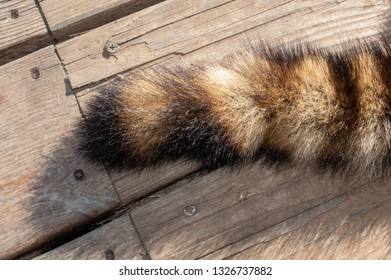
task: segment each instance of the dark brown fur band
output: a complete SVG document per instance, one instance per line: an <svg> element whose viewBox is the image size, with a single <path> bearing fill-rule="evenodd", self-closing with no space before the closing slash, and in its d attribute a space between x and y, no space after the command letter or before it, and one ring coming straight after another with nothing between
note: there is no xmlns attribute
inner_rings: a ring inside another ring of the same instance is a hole
<svg viewBox="0 0 391 280"><path fill-rule="evenodd" d="M100 95L92 101L85 113L87 119L79 126L83 141L81 149L89 159L102 161L110 167L141 169L182 158L198 161L209 167L231 166L261 160L267 164L283 164L315 166L323 170L367 172L371 174L384 171L390 163L391 122L390 118L391 92L391 50L387 42L376 44L361 43L339 52L328 52L301 45L270 48L262 44L253 45L228 57L220 64L203 64L186 68L180 66L155 68L137 72L119 85L102 90Z"/></svg>

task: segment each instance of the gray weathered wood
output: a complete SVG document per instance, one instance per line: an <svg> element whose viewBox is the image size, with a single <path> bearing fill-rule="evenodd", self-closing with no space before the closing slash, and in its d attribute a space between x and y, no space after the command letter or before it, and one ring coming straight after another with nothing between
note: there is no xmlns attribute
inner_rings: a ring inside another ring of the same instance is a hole
<svg viewBox="0 0 391 280"><path fill-rule="evenodd" d="M128 204L146 196L149 194L154 192L161 188L170 184L201 168L199 165L180 161L175 163L162 166L158 168L144 171L140 173L134 173L130 172L122 173L110 173L113 179L113 183L116 189L118 196L121 200L122 205Z"/></svg>
<svg viewBox="0 0 391 280"><path fill-rule="evenodd" d="M104 225L99 228L88 233L76 239L46 253L36 258L37 259L51 260L55 259L70 260L84 260L88 259L97 260L114 259L118 260L123 259L144 259L147 257L147 253L143 248L128 215L123 215L115 220Z"/></svg>
<svg viewBox="0 0 391 280"><path fill-rule="evenodd" d="M12 0L8 1L0 1L0 65L4 64L14 59L39 49L50 44L51 40L46 28L43 20L36 5L34 0Z"/></svg>
<svg viewBox="0 0 391 280"><path fill-rule="evenodd" d="M335 178L321 178L309 173L297 174L284 172L276 174L255 166L238 172L220 170L206 175L202 174L184 181L167 193L149 199L131 212L137 229L152 258L314 258L390 258L390 189L387 181L367 182L361 179L346 181ZM80 117L77 104L72 95L66 95L63 72L51 46L0 68L0 152L2 156L0 163L0 258L12 258L46 245L76 228L87 224L114 207L132 202L198 169L195 165L184 166L180 163L139 174L110 172L116 191L102 167L85 163L79 156L75 147L78 140L71 133ZM376 35L380 15L388 5L382 0L364 1L315 1L283 0L273 1L227 0L195 1L169 0L59 44L58 49L74 88L85 87L77 95L83 110L85 101L93 96L91 82L113 82L112 75L129 75L134 67L142 68L166 61L192 62L197 59L215 60L243 44L243 41L261 38L269 42L299 40L315 42L325 46L332 46L344 40ZM142 257L126 250L129 246L139 252L140 247L131 228L126 232L128 221L117 220L43 256L54 258L101 258L108 246L113 246L114 255L126 258ZM78 23L106 14L97 7L73 20ZM103 51L108 39L119 44L119 51L113 56L106 56ZM81 181L74 180L73 171L82 167L87 177ZM131 240L122 246L109 237L117 234ZM36 81L31 78L30 69L39 67L41 75ZM80 7L90 8L89 4L73 0ZM79 245L89 240L88 247L83 249ZM65 34L68 23L58 29ZM54 15L62 9L51 6Z"/></svg>
<svg viewBox="0 0 391 280"><path fill-rule="evenodd" d="M233 243L205 257L205 259L219 259L223 258L234 259L356 259L391 259L391 253L391 191L389 179L384 178L363 186L353 191L338 196L333 199L251 236Z"/></svg>
<svg viewBox="0 0 391 280"><path fill-rule="evenodd" d="M211 56L203 56L210 60L212 56L216 56L224 54L228 47L239 46L248 38L258 37L269 42L279 40L301 40L315 42L322 42L323 46L332 45L347 39L353 39L357 37L366 37L376 34L379 23L379 16L386 10L387 6L382 0L366 1L330 1L316 0L312 1L286 0L271 1L229 0L194 1L168 0L159 4L123 18L58 45L58 51L66 69L73 87L77 88L135 67L174 57L186 56L193 52L204 52L204 47L217 43ZM119 50L113 56L107 56L104 51L107 41L115 42L119 46Z"/></svg>
<svg viewBox="0 0 391 280"><path fill-rule="evenodd" d="M74 0L63 1L53 0L46 0L40 2L43 11L53 36L56 40L61 41L68 39L70 37L78 35L83 32L113 21L147 7L163 1L164 0L106 0L96 1Z"/></svg>
<svg viewBox="0 0 391 280"><path fill-rule="evenodd" d="M347 34L360 37L367 36L375 32L379 14L384 10L384 4L377 0L371 4L358 1L348 1L338 4L334 1L314 1L310 3L299 1L259 1L258 5L251 1L173 1L169 0L105 26L63 43L58 46L60 55L65 64L75 87L109 76L138 65L135 60L143 60L141 68L170 59L182 63L193 62L200 59L214 60L243 44L240 39L264 38L270 40L279 39L287 41L297 38L306 39L314 41L321 40L325 45L338 43ZM121 200L126 204L186 175L195 171L196 167L179 164L167 166L140 174L124 173L112 173L111 175ZM105 42L110 38L116 42L125 42L118 53L114 57L104 58L102 54ZM83 89L78 94L82 109L92 96L96 94L96 87ZM197 49L199 44L200 49L196 51L180 51L183 61L178 61L176 56L178 52L172 49L185 47ZM166 44L165 40L177 40L177 42L164 48L156 47L156 52L149 46L160 44ZM113 78L98 86L114 83L117 77ZM120 74L124 76L131 75L131 70ZM238 33L248 29L247 36ZM75 79L82 79L81 84L75 84ZM205 32L211 32L208 36L201 35ZM87 79L88 71L93 80ZM225 39L219 43L211 44L221 39ZM187 41L192 40L192 45ZM187 28L186 32L181 29ZM160 52L164 50L168 53Z"/></svg>
<svg viewBox="0 0 391 280"><path fill-rule="evenodd" d="M46 243L61 235L65 235L74 228L95 219L100 215L118 205L119 201L106 173L102 167L85 163L77 153L76 144L78 139L74 137L72 131L81 117L75 97L66 93L63 70L52 45L41 50L0 67L0 155L0 258L12 258ZM79 181L74 178L73 173L77 169L84 169L85 178ZM34 72L37 79L33 79L32 72Z"/></svg>
<svg viewBox="0 0 391 280"><path fill-rule="evenodd" d="M169 258L193 259L202 257L253 235L258 234L271 227L275 226L314 208L319 207L317 214L325 212L335 206L339 202L338 197L363 185L366 181L354 180L350 182L333 178L322 178L310 173L302 175L278 173L274 174L269 170L261 170L259 166L251 168L245 168L240 172L233 172L220 170L193 180L170 193L133 210L131 214L138 230L152 258L164 259ZM350 214L355 214L354 201L350 204L351 210ZM390 195L390 190L382 190L383 194ZM189 216L194 208L196 213ZM334 199L334 203L329 203Z"/></svg>
<svg viewBox="0 0 391 280"><path fill-rule="evenodd" d="M165 196L135 209L132 214L136 226L152 258L160 259L177 258L193 259L202 257L212 259L230 258L241 259L306 259L381 258L390 259L391 230L389 225L391 214L391 190L386 180L380 180L370 183L363 180L343 180L336 178L322 178L313 174L295 175L273 175L265 171L258 172L257 168L245 169L237 174L222 171L218 171L199 178ZM187 216L184 212L190 213L194 205L195 215Z"/></svg>

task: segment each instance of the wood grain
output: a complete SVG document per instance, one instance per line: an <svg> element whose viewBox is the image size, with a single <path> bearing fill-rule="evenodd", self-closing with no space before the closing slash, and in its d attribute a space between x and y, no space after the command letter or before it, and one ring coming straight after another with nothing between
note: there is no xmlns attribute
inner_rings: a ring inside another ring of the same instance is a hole
<svg viewBox="0 0 391 280"><path fill-rule="evenodd" d="M126 205L144 197L188 175L200 169L200 165L179 161L178 162L162 166L155 169L147 170L140 173L124 172L118 173L110 173L111 177L119 198L120 198L123 205Z"/></svg>
<svg viewBox="0 0 391 280"><path fill-rule="evenodd" d="M1 78L0 89L0 152L1 156L0 161L0 258L12 258L31 250L69 232L81 225L95 219L100 215L118 205L119 201L106 173L102 167L85 163L78 154L75 147L78 139L71 135L75 125L81 118L75 97L66 93L63 70L54 51L53 45L41 50L0 67ZM82 180L76 180L72 174L78 169L83 169L86 177ZM37 79L33 79L32 72L33 70Z"/></svg>
<svg viewBox="0 0 391 280"><path fill-rule="evenodd" d="M390 188L387 179L372 182L359 178L346 179L322 177L306 172L283 172L277 173L254 166L238 171L220 170L207 174L201 173L182 182L158 196L149 197L146 203L130 211L136 227L135 230L126 215L46 254L40 258L96 259L106 257L109 248L119 258L142 258L145 252L134 234L136 229L151 257L157 259L219 259L223 258L234 259L249 258L304 259L345 258L390 259ZM179 163L140 174L110 172L109 177L103 167L89 164L81 160L75 149L78 139L73 136L72 130L80 117L78 104L72 95L67 94L63 71L52 46L0 67L0 154L0 258L12 258L47 245L80 227L84 227L115 207L133 202L197 170L198 166ZM261 38L269 42L298 40L311 41L325 47L339 44L345 40L374 36L378 31L379 17L388 6L381 0L315 1L285 0L272 1L230 0L192 1L168 0L120 19L59 44L58 52L74 89L81 88L77 95L82 110L96 92L96 88L115 81L115 75L131 75L132 68L145 68L157 63L180 61L191 63L198 59L212 61L220 58L246 41ZM59 38L90 28L86 23L98 20L97 24L102 24L104 15L115 14L123 1L105 0L93 7L88 1L72 0L81 13L73 18L69 16L61 17L67 5L58 1L41 1L46 16L53 15L51 24ZM108 39L119 44L119 51L112 56L105 55L104 48ZM83 169L87 176L81 181L75 180L73 173L76 169ZM40 76L36 81L31 76L31 69L38 67ZM121 244L118 236L128 241Z"/></svg>
<svg viewBox="0 0 391 280"><path fill-rule="evenodd" d="M382 0L364 1L324 1L318 0L310 1L288 0L269 1L231 0L193 1L168 0L123 18L58 45L58 51L66 69L73 87L77 88L119 73L123 71L172 57L182 57L194 52L204 52L204 47L220 42L220 44L214 46L213 56L223 55L227 49L240 46L248 38L261 38L269 42L279 40L302 40L320 43L324 46L339 43L343 40L361 37L366 37L376 34L380 15L386 10L387 6ZM117 42L119 49L114 55L108 57L104 51L107 41ZM204 53L204 58L210 60L210 55Z"/></svg>
<svg viewBox="0 0 391 280"><path fill-rule="evenodd" d="M39 49L50 44L51 40L46 28L43 20L36 5L34 0L13 0L9 1L0 1L0 65L4 64L14 59ZM10 14L14 10L17 16Z"/></svg>
<svg viewBox="0 0 391 280"><path fill-rule="evenodd" d="M164 0L106 0L96 1L74 0L63 1L53 0L41 1L41 6L54 38L59 41L63 41L69 38L80 34L94 28L113 21L147 7L163 1Z"/></svg>
<svg viewBox="0 0 391 280"><path fill-rule="evenodd" d="M365 180L354 180L348 181L335 178L323 178L310 173L300 174L286 174L282 172L275 174L269 170L261 170L258 165L251 168L245 168L239 172L235 172L220 170L195 179L166 195L135 209L131 212L135 225L144 243L152 258L161 259L191 259L200 258L254 235L259 234L271 227L278 225L311 209L318 207L317 212L313 216L328 211L341 202L339 197L347 192L351 192L365 184ZM355 215L355 203L345 204L351 215ZM338 220L333 211L328 218ZM390 190L382 190L388 199ZM290 228L280 228L279 231L290 231ZM253 253L252 258L258 258ZM193 212L193 215L185 215Z"/></svg>
<svg viewBox="0 0 391 280"><path fill-rule="evenodd" d="M338 196L333 199L258 233L233 243L203 258L207 259L290 259L391 259L391 190L388 178L384 178Z"/></svg>
<svg viewBox="0 0 391 280"><path fill-rule="evenodd" d="M140 259L144 259L147 257L147 253L143 248L133 227L128 215L124 215L119 218L100 227L76 239L38 257L35 259L50 260L97 260L114 259L118 260L123 259L131 260Z"/></svg>
<svg viewBox="0 0 391 280"><path fill-rule="evenodd" d="M77 38L58 45L60 56L65 64L74 86L80 86L102 78L107 80L91 87L84 88L77 94L82 110L99 87L115 83L118 78L131 75L132 71L125 70L138 65L133 63L135 58L144 60L138 68L144 68L156 63L163 63L169 58L171 63L181 57L180 63L190 63L209 56L209 60L216 59L232 50L235 46L243 44L237 40L245 35L236 35L246 29L250 29L247 39L258 38L259 33L263 32L265 38L272 38L277 34L288 41L297 36L301 38L309 37L313 40L322 40L329 43L339 41L352 27L352 21L359 27L366 26L361 32L355 31L362 36L368 36L376 24L375 18L385 7L379 2L366 4L349 1L348 5L344 2L340 6L331 1L327 2L312 1L311 7L301 1L278 1L273 3L262 1L257 6L251 1L166 1L100 28L97 38L98 30L89 32ZM179 163L144 172L142 174L127 172L118 173L114 172L110 174L122 203L127 204L179 179L183 176L195 171L199 168ZM171 47L185 46L189 47L188 40L194 40L194 45L203 46L197 51L187 53L182 51L179 56L162 53L157 55L154 60L149 46L155 44L163 44L167 40L179 40ZM125 42L116 57L104 58L102 52L105 42L112 39L118 43L117 38ZM315 19L319 21L319 14L326 14L341 23L345 22L345 27L340 24L334 33L329 32L327 25L335 25L322 18L322 24L314 26ZM301 21L303 16L312 21L304 30L302 25L292 25ZM84 80L89 70L85 68L87 63L91 63L91 80ZM222 41L211 45L215 32ZM82 84L75 84L72 75L74 69L75 79L83 79ZM187 32L194 32L201 35L189 38ZM107 79L111 75L124 70L120 75ZM150 42L146 48L142 47L143 40ZM205 37L201 34L207 30L212 34ZM91 54L98 50L100 54L96 56ZM220 26L215 24L221 18ZM296 16L286 16L292 12ZM262 24L254 28L258 21ZM189 29L185 32L181 30L185 27ZM134 46L138 50L131 50ZM278 26L279 32L275 32ZM274 18L278 23L274 23Z"/></svg>

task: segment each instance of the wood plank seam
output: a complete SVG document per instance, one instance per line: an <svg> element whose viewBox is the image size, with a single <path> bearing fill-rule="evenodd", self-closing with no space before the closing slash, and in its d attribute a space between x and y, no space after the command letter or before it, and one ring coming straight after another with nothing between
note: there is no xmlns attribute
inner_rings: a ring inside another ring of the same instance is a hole
<svg viewBox="0 0 391 280"><path fill-rule="evenodd" d="M0 65L4 64L52 44L51 38L47 31L41 16L39 13L35 0L21 0L19 1L3 1L0 4L0 13L2 17L1 19L0 32L2 36L0 39Z"/></svg>
<svg viewBox="0 0 391 280"><path fill-rule="evenodd" d="M91 231L75 239L71 240L60 246L42 254L38 254L27 256L30 258L39 259L43 260L48 259L62 260L73 259L71 260L90 259L97 260L104 259L109 260L134 259L143 260L147 259L147 253L140 242L130 220L129 216L126 213L110 221Z"/></svg>
<svg viewBox="0 0 391 280"><path fill-rule="evenodd" d="M40 2L43 0L34 0L35 3L37 7L43 21L47 30L47 31L51 38L53 43L53 45L58 41L54 38L49 25L45 15L43 11Z"/></svg>
<svg viewBox="0 0 391 280"><path fill-rule="evenodd" d="M135 224L131 215L130 210L127 214L130 220L137 237L141 245L143 250L143 254L145 257L145 259L152 260L151 256L143 239L138 230L138 229Z"/></svg>
<svg viewBox="0 0 391 280"><path fill-rule="evenodd" d="M1 234L0 258L16 258L52 242L69 234L69 230L88 225L91 221L120 206L118 195L105 170L100 166L87 164L75 150L77 139L71 133L80 118L80 112L74 95L67 95L64 86L64 72L52 45L0 67L5 79L0 86L2 94L1 111L2 119L1 126L4 133L0 139L2 158L0 163L3 176L0 177L0 214L0 236ZM85 170L86 178L78 179L72 174L79 169ZM32 69L37 69L39 74L32 76Z"/></svg>
<svg viewBox="0 0 391 280"><path fill-rule="evenodd" d="M123 17L159 3L165 0L106 0L95 3L87 1L75 0L65 2L46 0L48 1L42 1L41 6L46 17L54 38L59 42L81 35L90 30L119 19Z"/></svg>
<svg viewBox="0 0 391 280"><path fill-rule="evenodd" d="M90 83L84 85L80 88L74 88L69 83L69 94L71 94L75 97L79 111L82 115L82 111L83 112L81 103L82 103L80 96L77 95L82 90L86 89L94 85L102 85L104 82L112 80L113 77L118 75L122 73L129 73L130 69L140 66L135 66L132 68L123 70L117 73L106 77L96 82ZM113 187L119 201L120 201L120 205L116 207L119 207L128 205L134 201L139 201L143 198L148 196L148 193L143 196L139 197L134 200L126 200L120 192L118 186L120 183L119 181L126 176L119 178L109 172L105 168L105 171ZM57 46L55 46L55 51L56 55L60 62L64 72L66 79L70 80L66 69L57 49ZM135 226L135 222L130 214L129 214L131 221L133 225L137 231L137 235L140 240L143 244L143 246L147 251L147 248L141 235L138 228ZM235 34L223 38L218 41L203 45L200 49L206 46L215 44L217 42L221 42L228 38L232 38ZM173 181L173 183L169 183L161 186L159 190L166 189L167 186L171 184L176 184L177 181ZM161 62L160 58L145 63L144 65L151 65L148 63L155 62ZM142 41L137 44L146 45L149 50L148 41ZM186 53L178 52L179 53L173 52L173 54L182 56ZM169 55L162 56L163 60L168 59L171 54L167 54ZM238 240L227 245L231 245L242 240L243 239L238 239ZM313 207L308 209L302 212L304 213L317 206ZM152 252L146 251L147 255L151 258L150 253ZM210 32L206 34L209 35L214 32ZM340 196L336 196L332 199L338 198ZM192 49L189 53L194 52ZM322 205L326 202L318 204ZM252 28L247 29L252 31ZM250 238L248 236L243 238ZM126 43L125 40L122 44ZM114 211L118 208L116 208L112 211ZM154 193L152 191L152 196Z"/></svg>

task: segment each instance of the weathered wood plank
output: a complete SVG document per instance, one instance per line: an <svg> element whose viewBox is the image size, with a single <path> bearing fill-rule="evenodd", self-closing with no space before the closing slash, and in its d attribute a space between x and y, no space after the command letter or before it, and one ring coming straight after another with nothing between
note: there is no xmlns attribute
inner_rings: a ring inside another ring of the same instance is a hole
<svg viewBox="0 0 391 280"><path fill-rule="evenodd" d="M149 194L182 178L187 175L200 169L200 165L179 161L175 163L166 165L139 173L110 173L111 177L119 198L120 198L123 205L126 205L148 195Z"/></svg>
<svg viewBox="0 0 391 280"><path fill-rule="evenodd" d="M75 144L78 140L72 136L72 130L81 116L74 95L67 95L63 70L52 45L34 53L0 67L0 129L1 133L0 144L0 258L12 258L32 249L70 231L80 224L90 221L106 211L116 206L119 202L110 180L102 167L90 165L82 161L75 148ZM76 180L73 174L76 169L82 169L85 174L84 180Z"/></svg>
<svg viewBox="0 0 391 280"><path fill-rule="evenodd" d="M119 218L70 242L63 245L36 258L37 259L47 259L78 260L83 260L90 259L94 260L115 259L144 259L147 257L147 253L143 248L135 230L128 215L124 215Z"/></svg>
<svg viewBox="0 0 391 280"><path fill-rule="evenodd" d="M0 65L4 64L17 58L50 44L51 40L39 11L34 0L9 0L7 1L0 1Z"/></svg>
<svg viewBox="0 0 391 280"><path fill-rule="evenodd" d="M213 56L224 54L224 50L235 41L242 40L248 36L261 38L267 41L284 40L302 40L316 42L322 41L323 45L332 45L344 39L370 36L377 33L376 27L379 23L379 15L388 7L382 0L364 1L331 1L316 0L312 1L286 0L271 1L229 0L195 1L168 0L72 39L58 45L58 50L74 88L80 87L126 70L135 67L173 56L183 56L201 49L207 46L231 37L236 37L221 43L222 48L215 46ZM107 56L104 51L107 41L115 42L119 46L119 50L112 56Z"/></svg>
<svg viewBox="0 0 391 280"><path fill-rule="evenodd" d="M332 178L322 178L313 174L295 175L287 175L282 172L275 174L269 170L261 170L259 166L251 168L246 168L239 172L235 172L220 170L193 180L170 193L133 210L131 214L142 239L152 258L162 259L171 258L192 259L201 257L211 253L270 228L313 208L319 207L318 214L326 211L337 205L338 199L332 203L328 202L363 185L364 181L353 181L349 182ZM353 208L351 214L355 213Z"/></svg>
<svg viewBox="0 0 391 280"><path fill-rule="evenodd" d="M224 258L233 259L356 259L391 259L391 191L389 179L381 179L350 192L348 192L298 215L242 240L236 242L204 257L206 259L220 259Z"/></svg>
<svg viewBox="0 0 391 280"><path fill-rule="evenodd" d="M96 1L74 0L66 1L50 0L41 1L41 6L54 38L59 41L64 41L70 37L110 22L160 2L164 0L110 0Z"/></svg>
<svg viewBox="0 0 391 280"><path fill-rule="evenodd" d="M94 82L99 77L104 78L123 70L137 65L131 57L140 58L149 63L158 63L171 56L157 58L154 62L152 58L150 48L141 48L134 51L131 46L125 43L125 49L121 46L119 56L107 58L102 57L102 51L106 41L113 36L127 42L133 42L132 37L138 42L146 40L152 44L164 43L164 39L171 40L178 39L179 45L182 35L183 44L187 44L187 32L181 31L184 26L189 28L189 32L196 32L195 27L200 29L200 36L194 34L194 40L199 39L204 47L181 57L186 62L190 62L207 57L211 60L227 53L233 48L235 40L245 37L240 35L209 46L210 41L206 42L203 35L204 29L208 29L212 33L206 38L213 37L216 32L222 39L231 36L259 23L261 27L255 28L253 32L248 32L248 38L258 38L259 34L271 40L275 38L283 39L288 41L296 37L303 38L308 37L312 40L322 40L327 43L338 41L354 28L358 29L351 35L367 36L373 31L376 24L376 16L384 9L384 5L374 2L372 6L355 1L338 5L331 1L312 1L312 7L304 6L303 2L291 1L278 1L273 3L261 0L258 6L251 1L179 1L170 0L103 27L99 28L99 37L94 35L98 30L92 31L83 35L78 39L70 40L58 46L60 54L65 63L71 63L67 66L69 75L72 67L79 67L74 74L76 79L83 79L81 86L92 81L85 79L85 63L91 63L91 74ZM195 166L187 166L180 163L170 166L166 166L140 174L122 173L110 173L123 204L128 203L143 196L196 170ZM77 93L82 109L91 97L96 94L96 88L87 88ZM318 15L323 13L339 23L334 33L328 30L335 25L322 18L320 24L314 25L320 20ZM222 21L220 28L216 23L220 17L229 14ZM115 83L116 77L98 85L99 87L107 83ZM302 26L303 17L310 22L307 26ZM101 53L96 57L90 55L97 50ZM120 74L124 76L131 75L131 71ZM187 23L192 17L197 19L193 22ZM206 12L208 19L201 17ZM123 51L128 58L122 56ZM295 15L287 16L291 12ZM235 43L241 45L242 41ZM133 47L139 46L137 42ZM258 9L256 14L254 9Z"/></svg>

